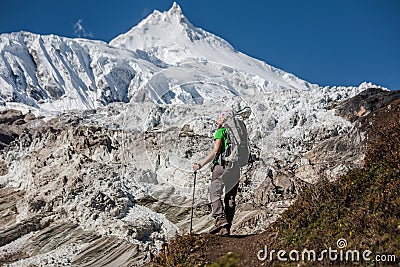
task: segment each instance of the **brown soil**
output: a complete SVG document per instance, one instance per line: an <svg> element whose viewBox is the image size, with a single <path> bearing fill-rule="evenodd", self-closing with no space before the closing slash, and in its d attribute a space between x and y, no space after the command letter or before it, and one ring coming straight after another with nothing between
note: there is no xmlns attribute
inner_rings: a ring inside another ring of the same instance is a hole
<svg viewBox="0 0 400 267"><path fill-rule="evenodd" d="M265 262L261 261L257 258L257 254L260 250L264 250L264 247L269 245L265 240L271 240L274 234L263 233L262 235L238 236L228 236L224 237L206 234L202 236L207 240L204 248L204 252L205 264L216 262L222 258L227 255L232 254L238 257L240 261L236 266L265 266ZM264 256L263 252L260 256Z"/></svg>

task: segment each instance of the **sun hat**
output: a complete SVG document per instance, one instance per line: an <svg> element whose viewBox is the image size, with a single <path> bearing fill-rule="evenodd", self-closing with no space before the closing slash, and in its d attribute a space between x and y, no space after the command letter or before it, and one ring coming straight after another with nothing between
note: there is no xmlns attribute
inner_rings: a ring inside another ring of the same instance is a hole
<svg viewBox="0 0 400 267"><path fill-rule="evenodd" d="M217 121L221 123L225 123L227 120L233 116L233 112L230 110L225 110L227 111L222 111L217 117Z"/></svg>

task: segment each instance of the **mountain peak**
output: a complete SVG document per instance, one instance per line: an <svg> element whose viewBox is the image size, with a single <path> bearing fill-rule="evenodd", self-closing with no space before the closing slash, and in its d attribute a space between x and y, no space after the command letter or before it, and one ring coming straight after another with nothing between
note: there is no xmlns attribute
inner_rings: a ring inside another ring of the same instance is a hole
<svg viewBox="0 0 400 267"><path fill-rule="evenodd" d="M168 11L164 11L162 12L158 10L154 10L154 12L149 15L137 25L138 26L133 27L131 31L136 28L145 27L146 29L148 24L158 25L163 24L174 24L174 27L184 24L191 25L184 15L182 10L180 6L175 2L174 2L170 9Z"/></svg>
<svg viewBox="0 0 400 267"><path fill-rule="evenodd" d="M174 2L172 6L168 11L168 13L172 15L172 14L183 15L181 7L175 2Z"/></svg>
<svg viewBox="0 0 400 267"><path fill-rule="evenodd" d="M198 60L200 59L215 58L215 54L219 54L221 48L230 52L234 50L226 41L221 38L194 26L185 16L180 6L175 1L168 11L160 11L156 10L126 33L118 36L110 42L111 46L123 48L134 51L139 50L143 50L167 63L172 65L192 59Z"/></svg>
<svg viewBox="0 0 400 267"><path fill-rule="evenodd" d="M271 67L265 63L249 57L237 51L225 40L213 34L191 24L189 20L185 17L179 5L175 1L168 11L155 11L128 32L117 37L110 42L111 46L117 47L133 51L143 51L147 54L162 61L168 65L177 66L191 62L197 62L202 64L205 62L211 62L220 66L225 66L248 73L279 84L293 83L295 88L305 81L298 81L297 77ZM307 89L308 85L306 86L300 85L301 88Z"/></svg>

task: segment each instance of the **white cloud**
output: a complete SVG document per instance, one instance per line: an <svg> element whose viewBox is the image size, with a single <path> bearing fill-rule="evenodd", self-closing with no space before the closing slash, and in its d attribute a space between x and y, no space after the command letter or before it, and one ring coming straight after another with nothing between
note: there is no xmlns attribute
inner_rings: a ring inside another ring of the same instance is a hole
<svg viewBox="0 0 400 267"><path fill-rule="evenodd" d="M79 19L74 25L74 32L77 37L93 37L93 34L91 32L87 32L83 26L82 23L83 19Z"/></svg>

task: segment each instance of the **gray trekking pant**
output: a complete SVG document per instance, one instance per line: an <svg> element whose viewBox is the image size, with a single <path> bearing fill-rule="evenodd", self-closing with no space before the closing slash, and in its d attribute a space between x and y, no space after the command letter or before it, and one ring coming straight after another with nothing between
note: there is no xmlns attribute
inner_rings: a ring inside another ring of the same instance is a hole
<svg viewBox="0 0 400 267"><path fill-rule="evenodd" d="M215 165L212 172L212 177L211 181L210 192L212 211L212 216L215 218L221 218L225 217L231 225L234 216L235 210L235 199L237 192L239 183L240 171L238 164L235 164L231 167L224 167L220 165ZM223 191L225 187L224 206L221 199Z"/></svg>

